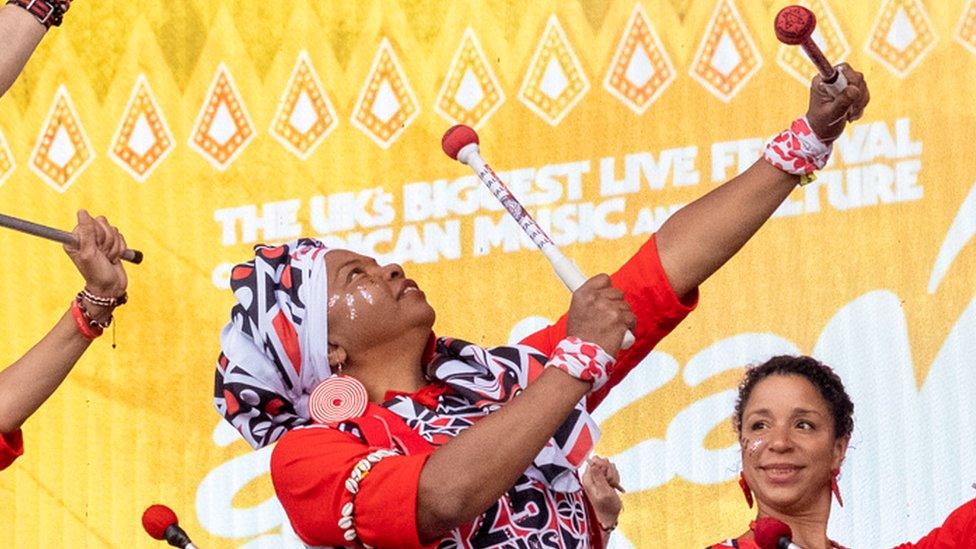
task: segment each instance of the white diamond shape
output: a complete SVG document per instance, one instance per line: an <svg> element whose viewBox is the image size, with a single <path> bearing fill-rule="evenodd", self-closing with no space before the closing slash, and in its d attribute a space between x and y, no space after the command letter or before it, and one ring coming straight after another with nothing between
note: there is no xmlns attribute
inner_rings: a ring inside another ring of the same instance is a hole
<svg viewBox="0 0 976 549"><path fill-rule="evenodd" d="M386 124L400 109L400 104L388 80L384 79L381 84L374 100L371 110L372 114Z"/></svg>
<svg viewBox="0 0 976 549"><path fill-rule="evenodd" d="M726 77L730 75L742 61L742 57L737 50L733 41L727 32L724 32L716 48L715 53L711 61L711 66Z"/></svg>
<svg viewBox="0 0 976 549"><path fill-rule="evenodd" d="M557 58L553 56L548 63L542 79L539 85L539 89L552 100L556 100L565 90L569 84L564 72Z"/></svg>
<svg viewBox="0 0 976 549"><path fill-rule="evenodd" d="M484 99L485 95L483 90L472 70L468 68L463 76L454 99L460 106L469 111L471 111Z"/></svg>
<svg viewBox="0 0 976 549"><path fill-rule="evenodd" d="M625 78L638 88L642 87L655 75L655 70L644 46L640 44L638 44L632 56L624 75Z"/></svg>
<svg viewBox="0 0 976 549"><path fill-rule="evenodd" d="M221 146L225 145L237 132L237 127L225 103L221 102L218 107L212 123L208 131L208 135Z"/></svg>
<svg viewBox="0 0 976 549"><path fill-rule="evenodd" d="M76 154L76 149L72 143L64 126L62 124L56 131L48 156L51 161L60 168L64 169L65 167Z"/></svg>
<svg viewBox="0 0 976 549"><path fill-rule="evenodd" d="M885 39L889 44L900 52L904 52L918 37L917 31L905 12L903 8L900 7L894 18L890 29Z"/></svg>
<svg viewBox="0 0 976 549"><path fill-rule="evenodd" d="M135 123L129 140L127 146L139 156L143 156L156 144L157 140L153 133L146 116L145 113L141 113Z"/></svg>
<svg viewBox="0 0 976 549"><path fill-rule="evenodd" d="M318 121L319 117L315 110L311 100L306 91L302 90L297 99L292 113L289 119L289 124L297 131L302 134L306 134L315 124Z"/></svg>

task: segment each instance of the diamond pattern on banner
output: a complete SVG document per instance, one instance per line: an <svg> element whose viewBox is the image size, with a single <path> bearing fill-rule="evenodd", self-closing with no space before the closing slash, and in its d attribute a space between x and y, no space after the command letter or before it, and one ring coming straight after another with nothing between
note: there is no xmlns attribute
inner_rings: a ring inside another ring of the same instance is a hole
<svg viewBox="0 0 976 549"><path fill-rule="evenodd" d="M310 56L304 50L299 53L297 61L281 99L269 131L285 148L303 160L307 159L321 143L338 125L338 119L334 108L312 64Z"/></svg>
<svg viewBox="0 0 976 549"><path fill-rule="evenodd" d="M29 166L42 180L60 193L65 192L94 159L95 153L86 134L65 86L61 84L56 91L54 101L45 121L30 158Z"/></svg>
<svg viewBox="0 0 976 549"><path fill-rule="evenodd" d="M590 85L578 58L573 50L565 33L556 16L551 15L530 63L529 68L518 95L519 99L531 110L552 126L557 125L582 98L589 89Z"/></svg>
<svg viewBox="0 0 976 549"><path fill-rule="evenodd" d="M489 119L505 100L505 96L485 54L472 29L468 27L465 31L460 45L455 53L446 77L435 102L434 111L453 124L464 124L477 129Z"/></svg>
<svg viewBox="0 0 976 549"><path fill-rule="evenodd" d="M0 131L0 185L2 185L13 173L16 167L15 160L4 135Z"/></svg>
<svg viewBox="0 0 976 549"><path fill-rule="evenodd" d="M817 17L817 26L812 36L815 42L822 50L829 61L835 65L845 62L850 53L850 46L843 34L836 18L829 6L827 0L804 0L799 3L809 8ZM781 44L777 56L777 64L807 88L818 71L801 47Z"/></svg>
<svg viewBox="0 0 976 549"><path fill-rule="evenodd" d="M746 25L733 0L718 0L716 7L709 21L705 35L694 57L689 74L707 90L724 102L729 102L737 94L750 78L757 73L762 63L762 57Z"/></svg>
<svg viewBox="0 0 976 549"><path fill-rule="evenodd" d="M937 40L935 29L920 0L885 0L881 10L871 29L865 48L866 52L900 78L905 78L934 46Z"/></svg>
<svg viewBox="0 0 976 549"><path fill-rule="evenodd" d="M175 147L175 141L145 75L140 73L126 106L122 120L112 140L112 144L107 155L140 183L146 181L154 169L159 166L162 162Z"/></svg>
<svg viewBox="0 0 976 549"><path fill-rule="evenodd" d="M383 149L388 149L419 114L420 108L400 63L388 39L384 38L381 42L353 111L351 123L366 134Z"/></svg>
<svg viewBox="0 0 976 549"><path fill-rule="evenodd" d="M605 88L613 95L639 115L643 114L675 79L676 71L664 48L662 43L642 5L638 3L635 8L622 36L604 82Z"/></svg>
<svg viewBox="0 0 976 549"><path fill-rule="evenodd" d="M958 25L955 36L956 40L972 53L976 56L976 0L969 0Z"/></svg>
<svg viewBox="0 0 976 549"><path fill-rule="evenodd" d="M218 66L215 76L207 93L205 102L200 111L192 131L189 146L199 153L220 171L225 171L255 136L256 131L231 75L226 66L222 63Z"/></svg>

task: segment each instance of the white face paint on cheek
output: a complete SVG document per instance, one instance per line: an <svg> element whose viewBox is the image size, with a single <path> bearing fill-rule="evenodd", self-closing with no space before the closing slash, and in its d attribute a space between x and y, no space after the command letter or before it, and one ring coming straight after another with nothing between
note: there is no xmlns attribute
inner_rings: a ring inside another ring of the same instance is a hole
<svg viewBox="0 0 976 549"><path fill-rule="evenodd" d="M340 298L338 294L334 294L329 298L328 303L328 307L330 308L334 306L338 302Z"/></svg>
<svg viewBox="0 0 976 549"><path fill-rule="evenodd" d="M351 294L346 294L345 299L348 310L349 319L354 320L357 315L355 307L355 297Z"/></svg>
<svg viewBox="0 0 976 549"><path fill-rule="evenodd" d="M374 304L373 297L369 291L363 286L359 286L357 289L359 293L363 298L366 302L372 305Z"/></svg>
<svg viewBox="0 0 976 549"><path fill-rule="evenodd" d="M749 456L753 457L759 453L765 441L761 437L750 441L747 439L747 451Z"/></svg>

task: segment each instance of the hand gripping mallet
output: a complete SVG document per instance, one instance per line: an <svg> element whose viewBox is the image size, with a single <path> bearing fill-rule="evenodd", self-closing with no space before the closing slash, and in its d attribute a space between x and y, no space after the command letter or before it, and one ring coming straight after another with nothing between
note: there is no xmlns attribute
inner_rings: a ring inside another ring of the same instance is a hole
<svg viewBox="0 0 976 549"><path fill-rule="evenodd" d="M74 235L71 233L11 216L0 214L0 226L5 227L50 240L59 242L77 247L78 243ZM121 254L121 259L136 264L142 263L143 255L141 251L131 249L127 249Z"/></svg>
<svg viewBox="0 0 976 549"><path fill-rule="evenodd" d="M784 7L775 17L775 32L778 39L783 43L789 45L800 45L804 51L819 71L823 82L835 97L840 94L848 85L846 78L841 71L831 65L822 51L812 38L817 22L816 16L811 10L798 5Z"/></svg>
<svg viewBox="0 0 976 549"><path fill-rule="evenodd" d="M479 146L479 138L473 129L464 125L456 125L449 129L442 138L442 148L448 156L472 168L479 178L495 196L547 258L557 275L571 292L583 285L587 279L573 261L565 256L514 196L502 181L486 163L480 155ZM628 329L621 344L622 349L628 349L635 341L633 334Z"/></svg>

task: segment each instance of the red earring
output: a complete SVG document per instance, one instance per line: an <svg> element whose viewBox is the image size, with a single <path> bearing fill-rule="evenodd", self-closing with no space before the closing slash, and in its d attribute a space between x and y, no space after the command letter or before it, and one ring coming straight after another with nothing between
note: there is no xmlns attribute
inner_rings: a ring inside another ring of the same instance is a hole
<svg viewBox="0 0 976 549"><path fill-rule="evenodd" d="M741 489L748 505L751 510L754 504L753 496L752 492L744 475L741 471L738 483Z"/></svg>
<svg viewBox="0 0 976 549"><path fill-rule="evenodd" d="M842 507L844 506L840 491L838 481L840 473L840 469L835 469L831 471L832 475L831 484L831 490L839 505Z"/></svg>

